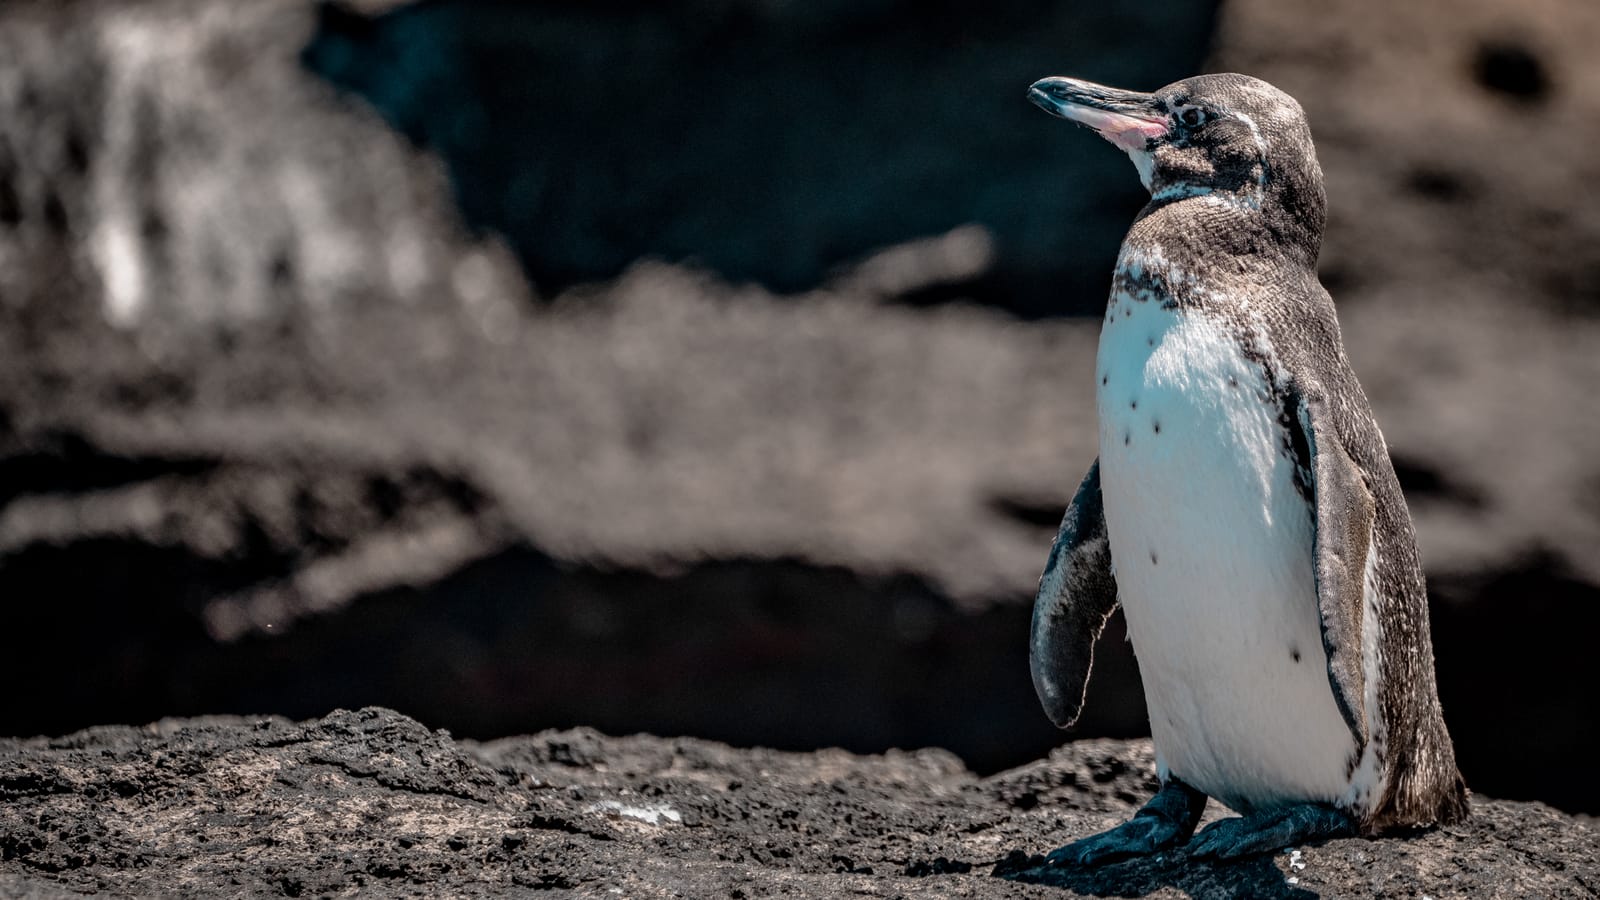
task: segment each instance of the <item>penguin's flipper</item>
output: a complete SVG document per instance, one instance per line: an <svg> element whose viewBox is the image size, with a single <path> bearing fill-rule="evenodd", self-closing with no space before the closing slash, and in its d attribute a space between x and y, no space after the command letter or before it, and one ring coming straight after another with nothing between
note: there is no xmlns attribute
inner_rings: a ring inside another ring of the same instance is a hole
<svg viewBox="0 0 1600 900"><path fill-rule="evenodd" d="M1315 538L1315 575L1323 643L1327 655L1329 678L1337 704L1356 742L1357 755L1364 749L1369 737L1364 705L1366 676L1363 657L1363 623L1365 604L1365 576L1376 507L1361 470L1341 443L1325 398L1299 393L1297 418L1309 451L1313 489Z"/></svg>
<svg viewBox="0 0 1600 900"><path fill-rule="evenodd" d="M1097 459L1088 471L1067 510L1040 581L1033 614L1030 645L1030 666L1036 691L1049 718L1061 728L1071 727L1081 712L1092 663L1094 644L1116 606L1116 585L1112 574L1110 545L1103 510Z"/></svg>

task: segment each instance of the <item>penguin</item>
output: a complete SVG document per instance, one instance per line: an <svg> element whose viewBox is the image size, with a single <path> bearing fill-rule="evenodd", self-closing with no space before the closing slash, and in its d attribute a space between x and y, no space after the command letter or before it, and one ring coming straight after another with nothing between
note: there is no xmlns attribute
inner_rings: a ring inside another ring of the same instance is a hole
<svg viewBox="0 0 1600 900"><path fill-rule="evenodd" d="M1238 74L1199 75L1146 94L1058 76L1037 81L1027 96L1046 111L1094 130L1129 155L1149 196L1122 244L1101 329L1095 373L1100 451L1068 507L1039 583L1029 642L1034 688L1051 720L1065 729L1081 712L1096 639L1118 603L1124 610L1147 701L1160 789L1127 823L1055 850L1051 865L1089 865L1181 847L1192 858L1238 858L1317 840L1455 823L1468 815L1468 796L1438 702L1424 583L1413 526L1382 435L1344 351L1332 301L1315 272L1326 215L1322 175L1304 113L1295 99L1261 80ZM1209 797L1238 812L1194 834Z"/></svg>

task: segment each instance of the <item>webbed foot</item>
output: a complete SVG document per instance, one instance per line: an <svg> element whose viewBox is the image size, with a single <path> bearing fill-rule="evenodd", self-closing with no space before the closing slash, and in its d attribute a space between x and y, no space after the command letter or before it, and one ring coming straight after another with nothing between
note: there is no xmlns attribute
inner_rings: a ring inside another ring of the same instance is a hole
<svg viewBox="0 0 1600 900"><path fill-rule="evenodd" d="M1275 852L1289 846L1330 838L1353 835L1357 833L1356 823L1348 813L1328 805L1308 804L1265 810L1247 816L1224 819L1210 824L1187 847L1189 856L1199 858L1234 859L1251 855Z"/></svg>
<svg viewBox="0 0 1600 900"><path fill-rule="evenodd" d="M1192 835L1204 809L1207 796L1172 777L1162 788L1131 820L1105 832L1073 842L1049 854L1045 864L1054 866L1095 865L1135 856L1148 855L1180 844Z"/></svg>

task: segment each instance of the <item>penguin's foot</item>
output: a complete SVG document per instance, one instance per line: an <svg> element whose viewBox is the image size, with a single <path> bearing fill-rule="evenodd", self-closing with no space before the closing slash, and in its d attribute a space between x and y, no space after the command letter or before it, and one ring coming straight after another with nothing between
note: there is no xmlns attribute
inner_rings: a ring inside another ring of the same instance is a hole
<svg viewBox="0 0 1600 900"><path fill-rule="evenodd" d="M1198 858L1233 859L1251 855L1275 852L1289 846L1336 837L1349 836L1357 833L1356 823L1348 813L1325 804L1304 804L1261 811L1248 816L1223 819L1209 825L1187 845L1189 856Z"/></svg>
<svg viewBox="0 0 1600 900"><path fill-rule="evenodd" d="M1103 833L1079 840L1053 851L1046 859L1046 865L1060 866L1081 865L1096 865L1134 856L1148 855L1180 844L1192 835L1204 809L1206 795L1171 777L1162 788L1131 820Z"/></svg>

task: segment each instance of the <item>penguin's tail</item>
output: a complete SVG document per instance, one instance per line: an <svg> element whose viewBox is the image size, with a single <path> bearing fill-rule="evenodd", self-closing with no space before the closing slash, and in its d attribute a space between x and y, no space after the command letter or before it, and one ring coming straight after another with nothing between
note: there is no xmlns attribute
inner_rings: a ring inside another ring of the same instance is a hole
<svg viewBox="0 0 1600 900"><path fill-rule="evenodd" d="M1387 789L1382 799L1363 824L1363 832L1370 834L1454 824L1465 820L1470 813L1469 792L1457 768L1450 740L1440 720L1436 729L1423 729L1424 733L1405 751L1394 753L1390 757Z"/></svg>

